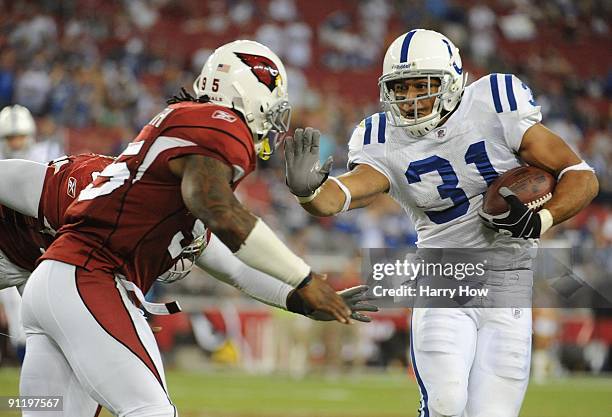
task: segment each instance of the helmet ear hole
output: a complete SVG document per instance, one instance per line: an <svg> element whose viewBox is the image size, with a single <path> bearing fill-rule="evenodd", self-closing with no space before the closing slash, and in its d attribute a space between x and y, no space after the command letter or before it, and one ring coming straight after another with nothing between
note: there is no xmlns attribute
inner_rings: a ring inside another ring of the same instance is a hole
<svg viewBox="0 0 612 417"><path fill-rule="evenodd" d="M264 113L264 111L263 104L262 106L261 104L259 109L262 114Z"/></svg>

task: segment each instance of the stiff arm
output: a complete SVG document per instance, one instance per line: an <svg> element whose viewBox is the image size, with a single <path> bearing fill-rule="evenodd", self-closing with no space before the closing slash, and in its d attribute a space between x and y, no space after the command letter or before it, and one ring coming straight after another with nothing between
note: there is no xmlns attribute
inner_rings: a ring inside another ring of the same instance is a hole
<svg viewBox="0 0 612 417"><path fill-rule="evenodd" d="M350 210L365 207L372 203L380 195L388 192L390 186L387 177L369 165L363 164L358 164L350 171L336 178L349 190L351 197L351 202L348 208ZM301 203L303 208L311 214L317 216L332 216L341 212L347 197L344 192L334 180L327 179L322 185L315 198L309 202Z"/></svg>
<svg viewBox="0 0 612 417"><path fill-rule="evenodd" d="M319 163L319 145L320 131L308 127L304 129L296 129L294 136L286 139L285 144L286 177L287 183L291 191L297 198L301 205L311 214L317 216L332 216L345 210L364 207L370 204L381 194L388 192L390 188L390 183L387 177L372 166L365 164L356 164L353 169L337 178L327 177L332 163L331 158L321 167Z"/></svg>

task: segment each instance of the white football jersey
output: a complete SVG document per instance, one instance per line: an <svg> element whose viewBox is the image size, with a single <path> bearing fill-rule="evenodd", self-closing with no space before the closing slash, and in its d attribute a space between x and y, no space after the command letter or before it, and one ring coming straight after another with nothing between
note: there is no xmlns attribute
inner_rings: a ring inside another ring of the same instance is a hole
<svg viewBox="0 0 612 417"><path fill-rule="evenodd" d="M385 113L373 114L362 121L354 131L350 140L348 160L349 169L358 164L367 164L385 175L390 183L390 194L409 214L417 230L419 247L483 247L500 246L528 247L534 245L533 241L509 238L485 227L477 213L482 204L483 196L490 184L501 174L521 164L518 154L523 135L527 129L541 120L540 107L535 104L530 88L513 75L491 74L480 79L466 87L460 105L444 124L422 137L413 137L404 129L390 125Z"/></svg>

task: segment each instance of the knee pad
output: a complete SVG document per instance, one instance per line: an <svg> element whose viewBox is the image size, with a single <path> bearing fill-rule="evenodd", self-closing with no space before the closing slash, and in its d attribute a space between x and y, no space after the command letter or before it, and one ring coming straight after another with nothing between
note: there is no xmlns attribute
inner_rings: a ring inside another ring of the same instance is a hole
<svg viewBox="0 0 612 417"><path fill-rule="evenodd" d="M444 387L438 390L433 390L429 393L428 404L433 416L440 417L458 417L462 416L467 402L467 387L457 385Z"/></svg>
<svg viewBox="0 0 612 417"><path fill-rule="evenodd" d="M497 334L492 340L492 345L490 351L490 364L493 371L499 377L517 380L525 380L529 375L530 362L531 342L531 337L528 335L503 331Z"/></svg>

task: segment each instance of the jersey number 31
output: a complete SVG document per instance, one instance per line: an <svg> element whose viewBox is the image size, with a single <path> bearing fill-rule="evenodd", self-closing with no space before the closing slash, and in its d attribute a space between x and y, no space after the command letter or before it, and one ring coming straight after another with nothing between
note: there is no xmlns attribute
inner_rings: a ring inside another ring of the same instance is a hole
<svg viewBox="0 0 612 417"><path fill-rule="evenodd" d="M442 224L455 219L467 213L469 206L469 200L463 189L457 187L458 183L458 178L453 168L448 160L435 155L421 160L411 162L405 174L409 184L417 183L421 181L421 175L437 171L442 180L442 184L437 187L439 195L443 199L450 198L454 204L452 207L441 211L424 211L430 220L437 224ZM478 171L489 186L498 176L490 161L486 151L485 142L481 141L469 146L465 156L465 160L466 164L475 164Z"/></svg>

